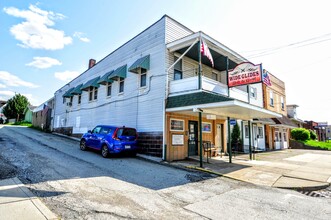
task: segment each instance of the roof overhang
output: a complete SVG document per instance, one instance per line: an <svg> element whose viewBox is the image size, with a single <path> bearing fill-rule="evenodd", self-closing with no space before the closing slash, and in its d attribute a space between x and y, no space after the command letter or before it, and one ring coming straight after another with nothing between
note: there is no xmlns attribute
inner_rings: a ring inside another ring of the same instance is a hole
<svg viewBox="0 0 331 220"><path fill-rule="evenodd" d="M215 65L215 69L221 70L225 70L226 57L230 58L229 59L229 68L233 68L239 63L243 62L247 62L248 60L219 42L212 38L202 32L197 32L180 39L174 41L167 44L167 49L171 52L177 52L183 54L185 50L189 48L196 40L201 38L206 42L214 60ZM198 61L198 48L199 42L193 46L186 56ZM207 65L211 65L207 57L202 56L201 58L203 63Z"/></svg>
<svg viewBox="0 0 331 220"><path fill-rule="evenodd" d="M191 114L193 111L200 110L205 114L214 114L218 116L236 118L234 119L250 120L254 118L277 118L282 116L282 115L265 109L263 108L246 103L236 100L232 100L230 101L220 102L204 104L195 105L179 107L171 108L167 108L165 112L175 112Z"/></svg>

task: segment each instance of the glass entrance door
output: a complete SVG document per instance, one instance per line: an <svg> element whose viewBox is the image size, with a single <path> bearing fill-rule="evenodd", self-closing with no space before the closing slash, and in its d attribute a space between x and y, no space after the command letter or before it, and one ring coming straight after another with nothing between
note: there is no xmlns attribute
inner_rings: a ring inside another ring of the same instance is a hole
<svg viewBox="0 0 331 220"><path fill-rule="evenodd" d="M198 155L198 122L196 121L189 121L188 125L189 127L189 131L188 150L188 156L193 156Z"/></svg>

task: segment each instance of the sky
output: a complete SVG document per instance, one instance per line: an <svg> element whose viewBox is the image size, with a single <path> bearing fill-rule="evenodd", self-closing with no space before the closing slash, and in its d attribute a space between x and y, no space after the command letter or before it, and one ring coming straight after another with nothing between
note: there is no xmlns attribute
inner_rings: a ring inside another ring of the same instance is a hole
<svg viewBox="0 0 331 220"><path fill-rule="evenodd" d="M330 76L331 72L328 68L331 62L331 2L326 0L316 0L312 1L282 0L273 1L253 0L248 1L242 0L131 0L58 0L54 1L44 0L0 0L0 100L6 100L18 93L25 95L32 105L39 105L51 98L57 90L87 69L89 59L93 58L99 61L107 55L138 34L166 14L194 31L202 31L256 64L262 63L262 67L286 83L286 103L298 105L297 114L300 119L331 123L331 95Z"/></svg>

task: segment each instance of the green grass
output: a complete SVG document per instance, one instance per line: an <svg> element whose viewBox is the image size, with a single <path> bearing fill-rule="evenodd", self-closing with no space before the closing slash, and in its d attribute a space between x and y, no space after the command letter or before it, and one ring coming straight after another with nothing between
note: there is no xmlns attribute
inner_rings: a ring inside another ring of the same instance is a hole
<svg viewBox="0 0 331 220"><path fill-rule="evenodd" d="M306 145L314 147L326 149L331 150L331 142L322 142L313 140L309 140L304 142L302 142Z"/></svg>
<svg viewBox="0 0 331 220"><path fill-rule="evenodd" d="M8 125L16 125L23 126L32 127L32 124L28 122L22 121L22 122L8 123Z"/></svg>

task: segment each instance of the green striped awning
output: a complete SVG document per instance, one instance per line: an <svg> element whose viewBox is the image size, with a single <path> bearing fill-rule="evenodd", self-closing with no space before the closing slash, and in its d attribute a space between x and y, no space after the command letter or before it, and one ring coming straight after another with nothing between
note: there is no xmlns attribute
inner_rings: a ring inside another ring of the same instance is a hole
<svg viewBox="0 0 331 220"><path fill-rule="evenodd" d="M81 87L82 89L83 84L81 84L77 86L71 91L71 94L76 95L78 95L82 93Z"/></svg>
<svg viewBox="0 0 331 220"><path fill-rule="evenodd" d="M127 72L127 65L123 65L125 66L122 66L116 69L108 78L110 79L125 78L126 78Z"/></svg>
<svg viewBox="0 0 331 220"><path fill-rule="evenodd" d="M71 88L64 93L63 96L65 98L69 98L73 96L73 94L71 92L76 88L74 87L72 88Z"/></svg>
<svg viewBox="0 0 331 220"><path fill-rule="evenodd" d="M136 73L139 73L138 70L141 69L149 70L150 68L150 55L149 55L142 57L135 61L130 67L128 71Z"/></svg>
<svg viewBox="0 0 331 220"><path fill-rule="evenodd" d="M104 85L109 82L110 83L114 82L112 81L114 80L109 79L109 76L115 71L113 70L109 72L108 72L100 78L97 82L98 84L102 84Z"/></svg>
<svg viewBox="0 0 331 220"><path fill-rule="evenodd" d="M100 76L95 78L94 78L90 80L82 86L81 90L87 91L85 90L87 90L91 87L99 88L97 87L101 86L97 83L100 78Z"/></svg>

